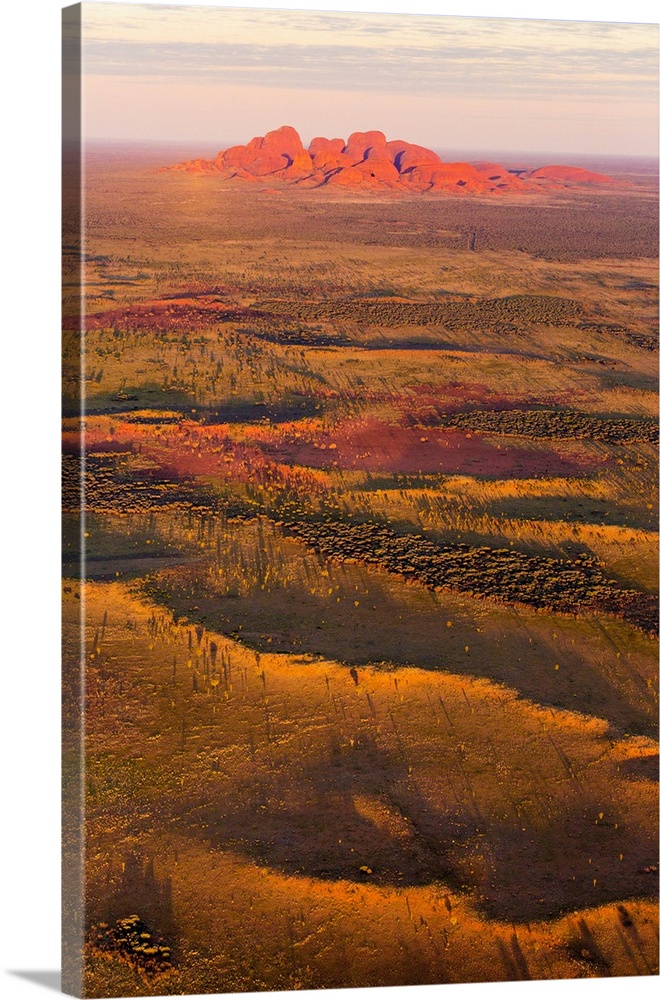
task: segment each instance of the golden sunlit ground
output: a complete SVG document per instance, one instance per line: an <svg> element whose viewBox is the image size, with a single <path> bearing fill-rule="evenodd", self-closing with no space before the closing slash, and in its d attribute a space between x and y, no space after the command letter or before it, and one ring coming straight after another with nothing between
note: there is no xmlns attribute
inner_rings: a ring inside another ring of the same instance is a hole
<svg viewBox="0 0 660 1000"><path fill-rule="evenodd" d="M657 974L657 273L656 198L651 187L506 199L332 196L153 171L154 163L91 160L87 194L88 231L84 253L87 329L81 382L73 305L80 246L67 245L73 301L64 322L64 539L65 719L76 715L80 620L84 625L85 715L85 994L90 997ZM75 797L78 759L65 727L65 788ZM84 440L85 519L79 519L80 441ZM86 416L76 412L82 387Z"/></svg>

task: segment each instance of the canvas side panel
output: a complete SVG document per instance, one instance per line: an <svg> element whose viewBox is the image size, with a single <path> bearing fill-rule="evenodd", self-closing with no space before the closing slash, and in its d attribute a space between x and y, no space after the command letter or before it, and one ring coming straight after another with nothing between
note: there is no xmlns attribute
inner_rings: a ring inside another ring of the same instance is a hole
<svg viewBox="0 0 660 1000"><path fill-rule="evenodd" d="M82 271L81 44L81 4L75 4L62 10L62 401L63 428L62 471L63 626L62 645L62 991L81 997L84 935L84 856L83 823L84 758L83 753L84 635L83 552L81 548L83 508L81 434L83 374L82 333Z"/></svg>

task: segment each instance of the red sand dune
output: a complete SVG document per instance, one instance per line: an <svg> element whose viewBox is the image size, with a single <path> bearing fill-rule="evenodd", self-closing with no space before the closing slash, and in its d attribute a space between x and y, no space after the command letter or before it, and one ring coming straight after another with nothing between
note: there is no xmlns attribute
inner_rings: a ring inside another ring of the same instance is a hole
<svg viewBox="0 0 660 1000"><path fill-rule="evenodd" d="M577 448L566 449L561 453L553 447L527 447L511 442L497 445L477 432L467 432L452 428L419 429L388 424L374 419L347 421L333 432L322 432L306 437L296 433L287 433L285 428L270 429L268 437L261 441L262 452L269 458L290 466L318 469L358 469L376 473L470 474L480 476L504 478L578 475L589 467L590 461L586 453Z"/></svg>
<svg viewBox="0 0 660 1000"><path fill-rule="evenodd" d="M299 493L313 496L324 494L327 489L326 475L322 469L294 468L281 461L277 455L273 459L267 456L261 442L256 438L254 443L234 440L231 435L232 425L204 425L185 419L174 425L137 424L118 415L113 418L112 433L108 435L104 418L87 418L84 441L86 454L103 454L109 452L139 453L143 462L153 463L152 475L163 476L173 481L199 476L211 476L215 482L259 483L292 489ZM82 440L78 430L63 433L63 451L68 454L80 454Z"/></svg>
<svg viewBox="0 0 660 1000"><path fill-rule="evenodd" d="M499 442L479 433L450 428L421 429L386 423L373 418L349 420L330 431L311 421L274 425L201 424L184 418L176 424L141 424L115 414L110 436L105 418L88 418L85 429L85 448L88 453L126 451L139 453L143 461L151 462L172 477L210 476L219 481L274 483L291 486L313 496L321 489L327 472L338 469L363 470L373 473L434 474L464 474L499 479L583 475L594 468L595 456L591 449L573 443L560 449L549 445L530 446L514 441ZM64 451L77 454L81 441L79 431L64 433Z"/></svg>
<svg viewBox="0 0 660 1000"><path fill-rule="evenodd" d="M230 316L237 319L243 319L250 315L250 310L238 309L225 301L213 292L207 294L170 296L157 299L140 301L118 308L85 315L85 328L91 330L110 328L117 324L127 328L138 327L156 329L169 329L181 324L192 326L212 322L222 321ZM62 328L66 330L77 330L80 325L80 318L76 315L67 315L62 318Z"/></svg>
<svg viewBox="0 0 660 1000"><path fill-rule="evenodd" d="M197 159L162 168L204 175L216 175L224 179L258 180L265 178L311 187L336 187L352 190L406 192L445 192L479 194L504 194L524 191L537 192L567 187L600 185L611 182L611 178L576 167L549 166L514 174L498 164L484 161L473 163L445 163L433 150L401 140L388 141L383 132L375 130L351 133L346 142L340 138L315 137L306 150L297 132L292 126L283 126L260 137L254 137L245 145L239 145L220 152L214 160Z"/></svg>

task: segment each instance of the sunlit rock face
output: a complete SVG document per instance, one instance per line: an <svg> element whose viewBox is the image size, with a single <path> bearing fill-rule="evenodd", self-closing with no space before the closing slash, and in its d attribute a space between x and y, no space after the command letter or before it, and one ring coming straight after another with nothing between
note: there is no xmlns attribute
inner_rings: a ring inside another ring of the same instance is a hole
<svg viewBox="0 0 660 1000"><path fill-rule="evenodd" d="M236 178L249 181L274 180L306 187L400 193L448 192L459 194L496 195L601 185L613 182L609 177L576 167L555 165L512 173L502 165L486 161L471 163L447 163L433 150L402 140L390 140L379 130L352 133L347 139L315 136L306 150L298 133L293 127L287 125L252 139L246 144L234 146L222 151L212 160L195 159L164 168L203 175L218 175L224 179Z"/></svg>

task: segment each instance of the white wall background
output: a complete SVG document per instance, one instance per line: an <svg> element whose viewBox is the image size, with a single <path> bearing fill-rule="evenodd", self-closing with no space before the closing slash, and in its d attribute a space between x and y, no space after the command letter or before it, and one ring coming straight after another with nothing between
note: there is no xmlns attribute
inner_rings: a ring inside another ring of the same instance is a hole
<svg viewBox="0 0 660 1000"><path fill-rule="evenodd" d="M0 23L2 86L2 142L0 146L2 243L0 338L2 436L0 448L2 518L0 528L2 560L0 612L0 732L1 736L0 831L0 994L7 1000L48 998L59 966L59 259L59 55L60 0L15 0L4 6ZM602 20L658 22L654 0L462 0L259 0L233 0L232 7L248 6ZM464 1000L550 1000L560 989L563 1000L612 1000L624 991L644 1000L656 995L658 979L625 979L444 987L443 994ZM349 991L362 999L372 995L392 1000L430 1000L439 987L414 987L401 990ZM348 998L347 992L328 991L323 1000Z"/></svg>

